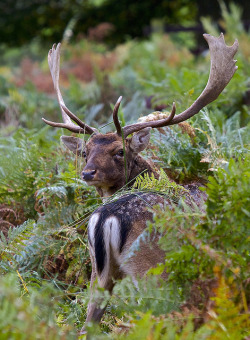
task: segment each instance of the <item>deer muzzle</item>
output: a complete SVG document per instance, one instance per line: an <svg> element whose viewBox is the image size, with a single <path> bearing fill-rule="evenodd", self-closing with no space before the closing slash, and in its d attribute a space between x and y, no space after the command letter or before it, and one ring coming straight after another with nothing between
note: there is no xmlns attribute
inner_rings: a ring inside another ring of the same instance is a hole
<svg viewBox="0 0 250 340"><path fill-rule="evenodd" d="M82 173L82 177L84 181L90 181L94 179L94 176L96 172L96 170L90 170L86 171L83 171Z"/></svg>

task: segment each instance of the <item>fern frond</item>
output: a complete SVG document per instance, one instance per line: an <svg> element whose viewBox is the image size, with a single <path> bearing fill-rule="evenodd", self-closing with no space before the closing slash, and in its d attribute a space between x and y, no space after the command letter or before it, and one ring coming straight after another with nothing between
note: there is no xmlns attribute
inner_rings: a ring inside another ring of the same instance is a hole
<svg viewBox="0 0 250 340"><path fill-rule="evenodd" d="M172 285L161 280L159 285L159 278L153 275L146 278L138 280L135 285L131 278L126 278L116 285L114 289L114 296L117 296L119 299L119 308L121 308L122 313L129 311L130 313L134 310L142 312L145 312L149 310L155 315L165 314L170 312L178 308L178 304L180 300L178 293Z"/></svg>
<svg viewBox="0 0 250 340"><path fill-rule="evenodd" d="M188 193L188 190L186 189L182 186L170 180L167 175L162 168L161 170L160 168L160 174L159 179L156 179L152 174L151 177L148 173L141 175L137 176L136 180L133 186L133 190L131 191L146 191L162 193L163 194L170 198L179 198Z"/></svg>
<svg viewBox="0 0 250 340"><path fill-rule="evenodd" d="M44 188L43 188L39 190L36 192L36 196L39 198L44 193L49 193L51 195L55 195L59 197L60 198L66 197L67 195L67 191L65 187L63 186L49 186Z"/></svg>
<svg viewBox="0 0 250 340"><path fill-rule="evenodd" d="M33 234L34 227L35 225L34 221L30 220L28 220L21 225L17 227L10 227L8 231L8 235L6 236L1 232L0 237L1 235L0 248L0 255L2 260L13 260L14 256L14 255L18 254L20 255L24 247L26 247L26 243L30 238Z"/></svg>

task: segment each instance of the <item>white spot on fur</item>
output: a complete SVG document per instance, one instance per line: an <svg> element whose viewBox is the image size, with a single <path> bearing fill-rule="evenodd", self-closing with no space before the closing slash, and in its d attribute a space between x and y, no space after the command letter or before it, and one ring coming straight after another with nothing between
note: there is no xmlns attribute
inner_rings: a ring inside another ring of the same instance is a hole
<svg viewBox="0 0 250 340"><path fill-rule="evenodd" d="M106 281L108 280L110 273L109 274L110 266L110 261L111 255L110 257L111 250L113 253L113 257L117 258L119 255L120 235L119 220L114 216L110 216L105 222L103 226L104 243L106 252L106 257L105 261L104 268L101 274L101 277L98 278L100 286L104 286Z"/></svg>
<svg viewBox="0 0 250 340"><path fill-rule="evenodd" d="M113 250L115 252L119 251L121 237L120 232L120 225L119 220L115 217L111 217L110 219L109 217L111 228L110 239L110 243Z"/></svg>
<svg viewBox="0 0 250 340"><path fill-rule="evenodd" d="M99 213L96 213L92 215L89 221L88 226L89 242L90 244L94 245L95 241L95 228L97 223L99 219Z"/></svg>

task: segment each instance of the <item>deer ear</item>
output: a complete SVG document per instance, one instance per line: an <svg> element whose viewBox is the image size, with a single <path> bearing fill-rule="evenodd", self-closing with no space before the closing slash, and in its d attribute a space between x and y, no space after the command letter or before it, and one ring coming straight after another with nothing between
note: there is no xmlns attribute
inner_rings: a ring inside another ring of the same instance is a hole
<svg viewBox="0 0 250 340"><path fill-rule="evenodd" d="M83 154L85 151L85 144L83 140L82 139L70 136L61 136L61 140L65 145L68 149L70 149L73 153L78 155L79 156L83 156Z"/></svg>
<svg viewBox="0 0 250 340"><path fill-rule="evenodd" d="M149 142L150 138L150 133L151 127L147 127L134 134L131 139L130 146L130 147L134 153L138 153L144 150L147 146Z"/></svg>

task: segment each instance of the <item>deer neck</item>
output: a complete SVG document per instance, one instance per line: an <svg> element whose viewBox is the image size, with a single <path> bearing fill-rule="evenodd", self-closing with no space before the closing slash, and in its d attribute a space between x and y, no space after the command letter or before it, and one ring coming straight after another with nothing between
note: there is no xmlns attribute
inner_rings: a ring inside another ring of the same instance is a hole
<svg viewBox="0 0 250 340"><path fill-rule="evenodd" d="M130 172L128 176L128 180L129 186L130 188L134 183L137 176L142 175L147 173L150 175L148 176L154 175L155 178L158 178L159 176L157 172L154 167L152 162L145 159L142 156L138 155L137 156L133 161L130 167Z"/></svg>
<svg viewBox="0 0 250 340"><path fill-rule="evenodd" d="M98 193L101 197L104 203L106 201L120 189L121 189L120 187L116 186L112 187L96 187L96 189Z"/></svg>

